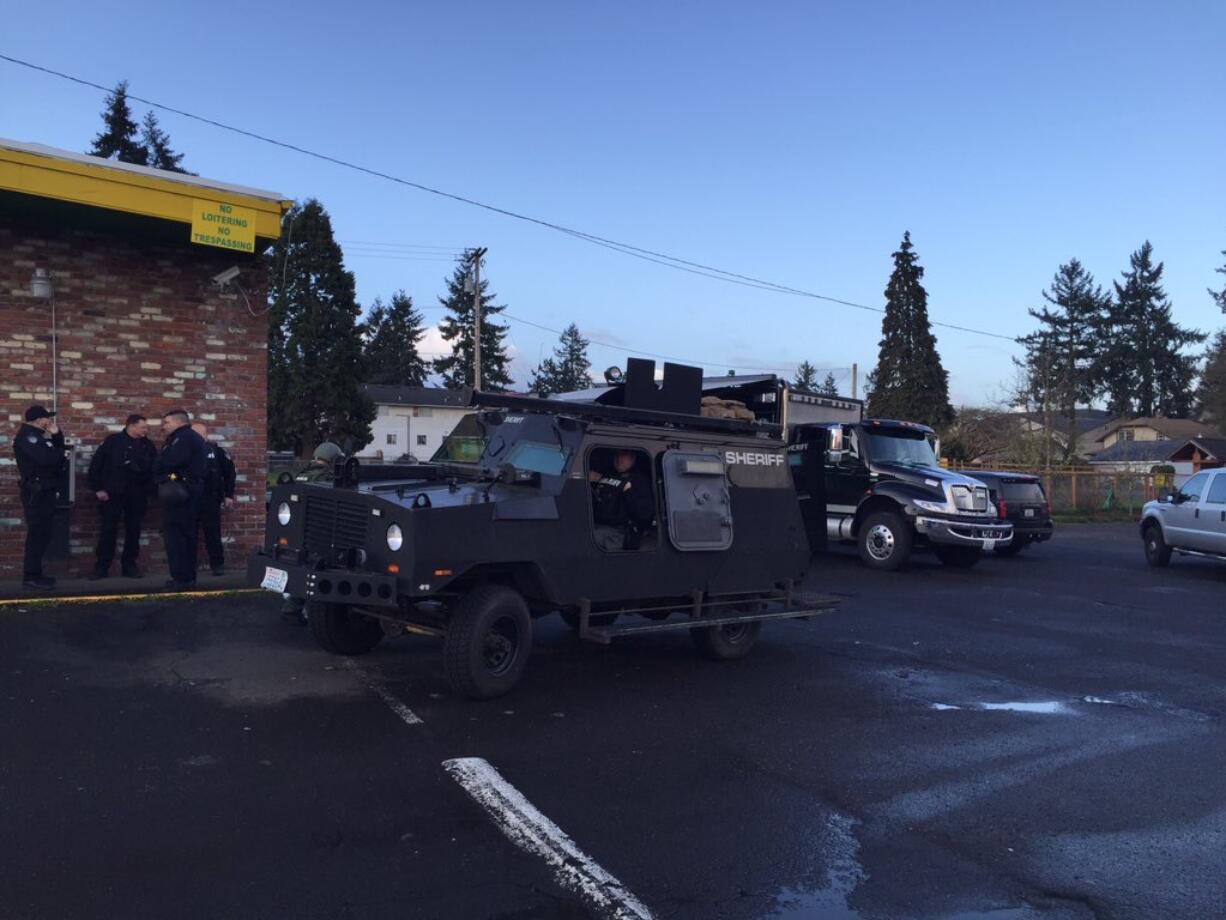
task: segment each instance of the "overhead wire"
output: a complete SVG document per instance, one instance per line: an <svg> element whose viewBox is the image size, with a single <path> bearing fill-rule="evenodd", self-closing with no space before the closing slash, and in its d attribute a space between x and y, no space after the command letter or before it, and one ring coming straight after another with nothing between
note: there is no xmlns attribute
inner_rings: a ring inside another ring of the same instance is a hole
<svg viewBox="0 0 1226 920"><path fill-rule="evenodd" d="M874 313L885 313L884 309L791 286L724 269L601 236L498 206L316 151L130 93L128 98L148 106L284 149L433 195L552 230L592 244L674 269L752 288L814 299ZM1 60L107 93L111 92L110 88L82 78L5 54L0 53ZM943 321L929 320L935 326L1016 343L1018 337Z"/></svg>

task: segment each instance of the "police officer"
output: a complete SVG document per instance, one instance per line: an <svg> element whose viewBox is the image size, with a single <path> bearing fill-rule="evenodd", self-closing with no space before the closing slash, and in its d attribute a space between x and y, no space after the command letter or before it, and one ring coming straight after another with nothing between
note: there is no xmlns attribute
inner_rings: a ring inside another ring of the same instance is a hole
<svg viewBox="0 0 1226 920"><path fill-rule="evenodd" d="M23 586L44 590L54 587L55 579L42 574L42 560L51 540L56 503L56 494L64 470L66 453L64 438L55 420L55 413L40 405L33 405L24 413L25 422L20 428L14 440L14 451L20 475L20 493L27 526L23 571Z"/></svg>
<svg viewBox="0 0 1226 920"><path fill-rule="evenodd" d="M163 533L171 578L165 585L168 590L179 591L194 589L198 520L207 474L206 444L190 426L190 417L185 410L173 410L163 416L163 429L166 434L165 443L154 465L154 470L162 511Z"/></svg>
<svg viewBox="0 0 1226 920"><path fill-rule="evenodd" d="M148 438L148 421L142 414L132 414L127 417L124 429L108 436L93 454L88 471L88 481L99 503L101 525L96 551L96 564L91 580L107 578L114 555L119 525L124 524L124 543L121 558L121 570L124 577L137 578L142 575L137 567L142 523L152 485L154 463L157 457L157 450Z"/></svg>
<svg viewBox="0 0 1226 920"><path fill-rule="evenodd" d="M655 514L652 485L648 476L638 468L636 451L620 449L613 454L611 472L590 471L589 478L592 487L596 542L603 551L638 550L641 534L652 526Z"/></svg>
<svg viewBox="0 0 1226 920"><path fill-rule="evenodd" d="M203 531L206 550L213 575L220 576L224 574L224 551L221 536L221 509L229 510L235 506L236 469L227 452L219 445L209 441L207 427L197 420L191 427L205 442L207 465L206 481L200 513L200 525Z"/></svg>

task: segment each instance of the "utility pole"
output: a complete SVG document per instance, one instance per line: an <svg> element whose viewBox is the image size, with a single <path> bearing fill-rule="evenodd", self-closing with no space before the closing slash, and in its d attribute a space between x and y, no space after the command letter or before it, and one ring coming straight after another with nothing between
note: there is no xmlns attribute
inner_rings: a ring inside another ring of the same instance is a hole
<svg viewBox="0 0 1226 920"><path fill-rule="evenodd" d="M857 389L858 367L857 363L853 362L851 369L851 396L854 400L857 396Z"/></svg>
<svg viewBox="0 0 1226 920"><path fill-rule="evenodd" d="M482 317L480 274L481 261L489 249L480 247L470 250L472 262L471 268L472 272L474 323L474 346L473 355L474 361L473 390L481 390L481 351Z"/></svg>

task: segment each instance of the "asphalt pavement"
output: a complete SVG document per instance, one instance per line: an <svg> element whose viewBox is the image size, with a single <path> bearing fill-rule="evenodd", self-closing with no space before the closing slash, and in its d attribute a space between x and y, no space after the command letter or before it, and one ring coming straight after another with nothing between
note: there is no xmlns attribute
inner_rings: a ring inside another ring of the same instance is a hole
<svg viewBox="0 0 1226 920"><path fill-rule="evenodd" d="M0 607L0 918L561 918L599 916L682 918L1206 918L1226 914L1226 564L1178 558L1167 571L1147 569L1132 525L1067 525L1050 544L961 572L923 557L902 574L870 574L847 552L816 559L808 588L843 596L841 607L811 621L772 622L747 660L718 664L698 658L684 634L623 638L609 648L582 645L555 616L537 622L537 646L522 685L509 697L479 704L454 697L444 681L438 640L404 636L356 660L331 657L277 615L278 598L262 595Z"/></svg>

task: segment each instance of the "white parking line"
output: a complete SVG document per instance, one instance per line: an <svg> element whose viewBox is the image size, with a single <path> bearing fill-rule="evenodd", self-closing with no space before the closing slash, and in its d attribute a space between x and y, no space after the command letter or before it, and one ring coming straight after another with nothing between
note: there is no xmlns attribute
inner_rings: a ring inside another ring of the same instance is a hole
<svg viewBox="0 0 1226 920"><path fill-rule="evenodd" d="M490 764L482 758L457 758L443 762L443 767L491 817L505 836L522 849L541 858L552 868L556 881L565 888L575 892L601 916L621 920L651 920L651 912L625 886L579 849L567 834L540 812Z"/></svg>
<svg viewBox="0 0 1226 920"><path fill-rule="evenodd" d="M407 706L381 685L372 680L366 679L367 686L385 702L394 713L407 725L414 725L423 724L423 720L418 716Z"/></svg>

